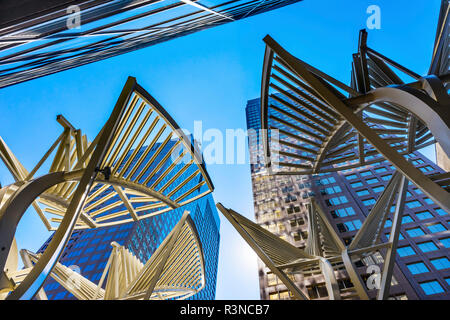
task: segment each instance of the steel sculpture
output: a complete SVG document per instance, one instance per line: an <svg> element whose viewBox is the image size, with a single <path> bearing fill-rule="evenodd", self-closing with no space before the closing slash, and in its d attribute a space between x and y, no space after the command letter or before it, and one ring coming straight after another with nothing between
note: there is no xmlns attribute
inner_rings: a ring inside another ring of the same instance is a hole
<svg viewBox="0 0 450 320"><path fill-rule="evenodd" d="M0 189L0 269L2 273L1 289L8 290L12 285L4 271L17 226L26 209L32 204L47 228L56 232L48 247L27 276L9 295L7 299L30 299L36 295L57 262L73 230L115 225L143 219L172 210L196 200L212 192L214 187L206 171L202 158L192 139L185 135L172 118L151 95L144 90L133 77L129 77L109 118L97 136L91 143L61 115L56 119L64 128L63 132L31 171L27 171L1 139L0 142L0 156L17 182ZM52 157L48 173L36 178L34 174Z"/></svg>

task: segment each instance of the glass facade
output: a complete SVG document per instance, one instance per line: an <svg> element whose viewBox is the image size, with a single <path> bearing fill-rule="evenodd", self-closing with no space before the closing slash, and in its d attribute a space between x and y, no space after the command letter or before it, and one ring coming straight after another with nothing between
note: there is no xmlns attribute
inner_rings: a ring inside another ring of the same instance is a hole
<svg viewBox="0 0 450 320"><path fill-rule="evenodd" d="M353 169L313 175L301 175L284 176L266 175L263 166L262 147L254 144L259 142L259 133L261 117L259 99L248 100L246 109L248 129L255 129L254 133L249 135L249 145L250 159L257 159L251 166L251 174L256 222L299 248L305 248L308 232L308 224L305 204L312 195L328 215L329 220L345 244L349 244L387 184L395 169L389 162L385 161ZM449 256L450 216L440 208L420 190L410 183L408 189L390 294L392 299L450 299L450 287L448 283L450 272L448 261ZM290 299L290 294L282 283L275 280L269 270L259 260L260 294L262 299ZM328 299L323 278L320 273L307 276L296 274L292 278L306 294L315 299ZM414 152L406 156L414 165L427 174L443 173L441 169L419 152ZM367 271L369 265L376 264L382 269L384 259L381 254L375 254L354 262L363 281L370 276ZM350 289L353 285L344 272L338 272L338 282L345 299L353 299ZM392 219L386 221L381 241L386 242L388 238ZM368 290L369 298L376 298L376 290Z"/></svg>
<svg viewBox="0 0 450 320"><path fill-rule="evenodd" d="M59 262L79 272L94 283L98 283L112 251L111 242L114 241L128 248L143 264L148 260L179 220L185 211L189 211L197 229L203 250L205 265L206 281L205 288L188 299L201 300L211 300L215 298L220 234L219 235L220 224L218 215L212 195L209 194L194 201L176 209L141 220L120 225L93 229L75 230L72 235ZM44 289L49 300L70 299L76 298L49 276L44 285ZM198 181L190 181L174 195L182 193L196 185ZM51 240L51 236L43 245L38 252L43 252ZM196 169L194 163L191 170L186 170L185 175ZM167 176L159 183L164 183L172 176ZM194 192L192 196L201 193L201 189ZM115 199L112 199L104 203L104 207ZM170 148L172 144L169 143L166 148ZM152 152L146 156L150 159ZM152 179L158 179L157 175ZM142 165L146 165L145 160ZM175 169L173 174L177 173Z"/></svg>

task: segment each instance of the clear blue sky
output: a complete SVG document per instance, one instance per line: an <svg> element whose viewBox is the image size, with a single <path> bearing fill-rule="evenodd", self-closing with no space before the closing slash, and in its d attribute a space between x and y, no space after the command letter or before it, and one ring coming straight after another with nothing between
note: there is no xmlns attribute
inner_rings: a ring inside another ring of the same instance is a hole
<svg viewBox="0 0 450 320"><path fill-rule="evenodd" d="M194 120L203 120L203 129L216 128L221 130L239 128L246 129L245 114L246 101L259 96L264 45L262 39L267 33L295 55L344 82L349 83L351 54L357 51L358 31L366 26L367 6L375 4L381 8L381 30L369 30L369 46L420 74L426 74L431 56L440 4L440 0L415 1L393 0L306 0L274 11L200 32L138 51L0 90L0 102L1 110L0 135L29 171L33 167L62 130L55 120L56 115L61 113L93 139L109 115L127 77L131 75L160 102L182 127L192 130ZM221 242L217 294L217 299L259 299L259 286L255 256L223 217L221 217ZM208 169L216 187L214 198L227 206L253 219L253 206L249 165L210 165ZM36 214L30 209L18 228L17 236L19 247L36 250L48 236ZM0 182L4 185L13 182L10 175L2 165L0 171Z"/></svg>

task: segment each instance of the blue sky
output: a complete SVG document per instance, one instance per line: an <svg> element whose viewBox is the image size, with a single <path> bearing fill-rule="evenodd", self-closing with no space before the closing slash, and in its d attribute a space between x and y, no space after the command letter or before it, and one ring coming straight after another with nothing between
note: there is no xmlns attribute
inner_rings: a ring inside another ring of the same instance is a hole
<svg viewBox="0 0 450 320"><path fill-rule="evenodd" d="M365 27L368 16L366 10L369 5L378 5L381 10L381 30L369 30L368 46L422 75L427 73L431 56L440 4L440 0L415 1L395 0L357 0L307 0L263 14L203 31L138 51L0 90L1 123L0 134L26 168L31 169L62 131L54 118L61 113L93 139L109 115L128 75L136 77L139 83L158 100L182 127L192 131L195 120L203 120L203 129L216 128L220 130L245 128L245 106L247 100L259 97L264 46L262 39L267 33L295 55L344 82L349 83L351 54L357 51L358 30ZM221 217L221 242L217 294L217 299L259 299L259 287L256 262L256 257L224 218ZM231 165L210 165L208 169L216 187L214 199L249 217L254 217L249 164ZM29 210L20 224L16 235L20 248L36 250L48 236L42 224L33 211ZM4 185L11 183L13 179L4 167L0 165L0 182Z"/></svg>

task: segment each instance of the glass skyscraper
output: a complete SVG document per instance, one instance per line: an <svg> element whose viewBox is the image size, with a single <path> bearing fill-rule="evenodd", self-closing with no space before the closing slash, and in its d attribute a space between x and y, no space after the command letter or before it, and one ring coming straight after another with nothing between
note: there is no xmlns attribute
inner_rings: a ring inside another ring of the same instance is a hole
<svg viewBox="0 0 450 320"><path fill-rule="evenodd" d="M143 263L148 260L179 220L185 211L189 211L198 231L203 250L205 265L205 286L200 292L189 298L196 300L211 300L215 298L220 236L219 232L220 226L219 218L212 195L209 194L194 201L176 209L135 222L118 225L93 229L75 230L72 235L59 262L80 273L94 283L98 283L112 251L111 242L114 241L126 247ZM70 299L76 298L49 276L44 285L44 289L49 300ZM188 190L198 183L198 181L191 181L176 193ZM37 252L43 252L49 243L52 237L50 237ZM191 170L186 170L185 175L196 169L194 163ZM104 207L116 200L112 199L104 203ZM164 183L172 176L167 176L159 183ZM165 148L169 151L173 143L168 143ZM146 158L150 159L152 155L152 150ZM192 196L201 193L200 188ZM157 144L152 148L157 149L159 145ZM144 160L142 166L147 165ZM158 179L157 175L152 179ZM161 172L166 168L162 167ZM144 148L139 152L144 152ZM95 192L95 187L91 192ZM151 166L148 171L152 170Z"/></svg>
<svg viewBox="0 0 450 320"><path fill-rule="evenodd" d="M252 161L251 170L255 217L258 224L299 248L304 248L308 237L308 227L306 202L313 196L326 213L330 222L345 244L348 245L364 221L395 170L391 164L386 161L353 169L320 174L313 176L283 176L267 175L265 170L259 132L261 117L259 99L248 100L246 109L247 125L249 132L249 150ZM390 299L450 299L450 216L410 182L408 189L397 252L390 295ZM260 295L262 299L291 299L290 292L263 263L259 260ZM323 277L320 273L290 275L296 284L312 299L329 299ZM414 165L427 174L443 173L442 169L418 152L414 152L406 156ZM383 254L378 253L355 262L357 271L365 284L370 275L367 267L375 264L382 268ZM355 298L352 288L353 286L342 266L336 273L343 300ZM384 227L382 241L386 243L392 221L388 219ZM368 290L369 298L376 298L376 290Z"/></svg>

